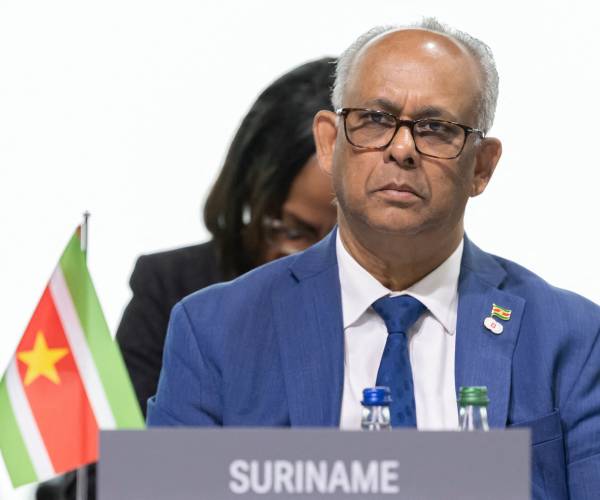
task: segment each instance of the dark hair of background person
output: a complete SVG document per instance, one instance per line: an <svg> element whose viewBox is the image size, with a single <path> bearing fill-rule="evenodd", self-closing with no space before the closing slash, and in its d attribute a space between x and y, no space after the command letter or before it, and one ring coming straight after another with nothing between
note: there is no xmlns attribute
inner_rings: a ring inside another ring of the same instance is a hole
<svg viewBox="0 0 600 500"><path fill-rule="evenodd" d="M312 134L312 122L315 114L322 109L332 109L330 94L334 79L335 59L326 57L300 66L272 83L258 98L240 125L229 148L222 170L208 196L204 209L204 223L214 238L221 271L226 279L233 278L259 265L265 243L263 223L265 216L278 217L291 185L300 170L315 152L315 146Z"/></svg>

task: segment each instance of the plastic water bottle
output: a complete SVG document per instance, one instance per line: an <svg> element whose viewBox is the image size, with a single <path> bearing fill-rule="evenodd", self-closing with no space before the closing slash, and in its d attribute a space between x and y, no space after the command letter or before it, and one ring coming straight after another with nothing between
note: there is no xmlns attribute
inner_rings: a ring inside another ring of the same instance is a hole
<svg viewBox="0 0 600 500"><path fill-rule="evenodd" d="M367 388L363 390L363 400L361 403L363 407L361 429L370 431L391 430L390 419L390 411L389 406L391 402L391 392L388 386L379 386L377 387Z"/></svg>
<svg viewBox="0 0 600 500"><path fill-rule="evenodd" d="M470 387L461 387L459 393L459 427L461 431L489 431L487 415L487 406L489 402L487 387L483 386L472 386Z"/></svg>

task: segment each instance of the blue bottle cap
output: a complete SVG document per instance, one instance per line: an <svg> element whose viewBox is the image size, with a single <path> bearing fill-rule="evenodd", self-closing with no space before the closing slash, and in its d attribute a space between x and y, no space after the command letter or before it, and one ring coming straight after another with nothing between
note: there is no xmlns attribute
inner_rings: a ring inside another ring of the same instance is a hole
<svg viewBox="0 0 600 500"><path fill-rule="evenodd" d="M365 388L363 391L363 398L362 405L367 406L376 406L389 405L392 401L390 388L386 386L376 386L378 387Z"/></svg>

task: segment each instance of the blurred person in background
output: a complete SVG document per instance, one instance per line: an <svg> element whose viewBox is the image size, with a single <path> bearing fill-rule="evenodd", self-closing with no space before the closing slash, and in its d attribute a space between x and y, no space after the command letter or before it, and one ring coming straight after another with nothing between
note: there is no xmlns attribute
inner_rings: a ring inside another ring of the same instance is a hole
<svg viewBox="0 0 600 500"><path fill-rule="evenodd" d="M224 165L209 195L204 208L204 223L213 236L209 242L197 245L140 257L130 280L133 296L125 311L116 335L144 415L147 399L155 393L162 361L162 353L170 311L173 305L187 295L209 285L234 278L262 264L306 248L323 238L334 225L336 217L330 176L320 169L316 159L312 127L313 118L319 110L332 108L329 95L333 80L334 60L326 58L304 64L279 78L260 95L242 122L229 149Z"/></svg>
<svg viewBox="0 0 600 500"><path fill-rule="evenodd" d="M304 249L322 239L332 228L336 219L331 177L321 170L316 159L312 127L313 119L317 112L324 109L331 110L330 91L333 84L334 58L323 58L302 65L281 76L261 93L241 123L230 146L222 169L207 199L204 209L204 221L213 238L208 242L164 252L141 256L136 264L130 280L133 296L124 313L116 335L140 405L145 416L147 399L155 394L162 363L163 348L171 309L179 300L197 290L219 282L232 279L262 264ZM70 473L65 478L39 486L37 500L75 499L75 473ZM95 471L92 465L89 469L89 499L95 499Z"/></svg>

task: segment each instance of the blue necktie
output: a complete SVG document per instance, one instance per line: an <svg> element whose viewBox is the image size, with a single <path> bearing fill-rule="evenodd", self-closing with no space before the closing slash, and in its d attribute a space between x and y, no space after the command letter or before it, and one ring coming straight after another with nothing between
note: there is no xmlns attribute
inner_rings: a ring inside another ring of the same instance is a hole
<svg viewBox="0 0 600 500"><path fill-rule="evenodd" d="M408 348L407 332L426 309L420 301L408 295L401 295L393 297L387 296L374 302L372 308L383 318L388 331L388 335L377 375L376 386L389 386L391 391L392 401L390 408L391 423L392 427L416 427L416 413L413 380Z"/></svg>

